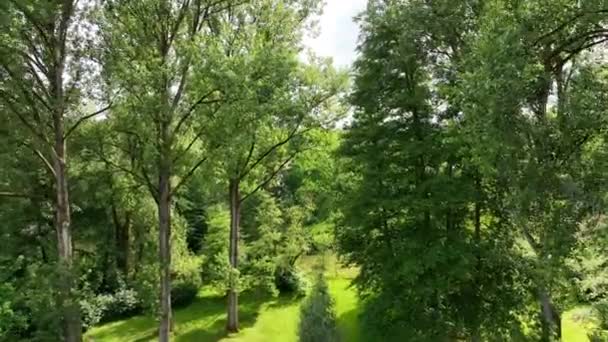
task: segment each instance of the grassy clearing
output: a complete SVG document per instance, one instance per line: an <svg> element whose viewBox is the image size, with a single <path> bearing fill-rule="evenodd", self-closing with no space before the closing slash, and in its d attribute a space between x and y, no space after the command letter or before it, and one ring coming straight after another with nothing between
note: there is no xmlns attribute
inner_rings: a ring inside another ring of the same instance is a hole
<svg viewBox="0 0 608 342"><path fill-rule="evenodd" d="M202 291L196 301L189 307L175 311L174 340L180 342L218 342L296 342L300 300L291 297L269 298L257 298L250 294L241 295L240 303L241 332L227 337L224 330L226 316L224 299L211 291ZM335 259L330 257L325 259L329 290L334 298L339 331L343 342L368 342L362 337L358 317L360 312L356 291L349 285L357 270L341 268ZM86 341L106 342L133 342L156 341L157 321L152 317L136 317L127 320L111 323L92 329L86 336ZM587 331L593 327L588 308L578 308L565 314L563 324L564 342L588 342ZM302 260L300 265L303 269L311 270L318 259L308 257Z"/></svg>
<svg viewBox="0 0 608 342"><path fill-rule="evenodd" d="M566 342L590 342L587 333L593 330L597 327L598 321L590 307L579 307L564 314L563 319L563 340Z"/></svg>
<svg viewBox="0 0 608 342"><path fill-rule="evenodd" d="M176 310L174 340L184 342L194 341L207 342L215 341L236 342L282 342L297 341L297 328L300 300L286 297L276 299L256 300L246 295L242 297L240 309L241 331L237 334L227 337L224 332L225 318L225 301L221 297L208 293L202 293L195 303L184 309ZM87 335L87 341L127 342L155 341L157 324L153 317L137 317L128 320L111 323L92 329ZM347 278L329 279L330 290L336 301L336 305L339 330L345 341L357 341L357 309L356 294L353 289L348 288L350 282Z"/></svg>
<svg viewBox="0 0 608 342"><path fill-rule="evenodd" d="M240 315L242 331L238 334L233 336L226 336L224 332L226 313L226 303L222 297L210 292L202 292L193 305L175 311L174 341L194 341L208 342L214 341L245 341L249 342L266 341L287 341L295 339L299 301L291 298L283 297L275 299L258 299L251 295L243 295L240 299ZM92 329L87 335L87 341L130 342L156 341L157 323L153 317L135 317L127 320L111 323Z"/></svg>
<svg viewBox="0 0 608 342"><path fill-rule="evenodd" d="M186 308L175 311L174 341L187 342L193 341L202 342L284 342L297 341L297 333L300 299L290 297L268 298L258 298L250 294L243 294L240 298L240 313L241 331L237 334L227 336L224 331L226 319L226 303L222 297L210 291L202 291L195 302ZM350 286L350 280L356 275L356 270L339 267L335 258L329 257L325 259L330 291L336 302L336 312L338 319L338 328L345 341L358 342L358 317L356 292ZM126 320L115 322L96 327L87 333L85 341L122 342L134 342L155 341L158 325L154 317L137 317ZM300 267L311 272L318 258L308 257L301 260Z"/></svg>

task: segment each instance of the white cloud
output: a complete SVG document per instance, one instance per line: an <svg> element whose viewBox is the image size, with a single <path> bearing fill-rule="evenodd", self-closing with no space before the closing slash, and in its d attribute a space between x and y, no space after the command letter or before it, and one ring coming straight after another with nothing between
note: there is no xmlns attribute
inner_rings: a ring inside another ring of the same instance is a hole
<svg viewBox="0 0 608 342"><path fill-rule="evenodd" d="M358 25L353 21L353 17L365 9L367 0L326 0L326 4L322 15L319 19L319 29L320 33L318 37L306 39L305 44L310 48L318 55L326 57L332 57L336 66L349 67L356 57L356 48L359 31Z"/></svg>

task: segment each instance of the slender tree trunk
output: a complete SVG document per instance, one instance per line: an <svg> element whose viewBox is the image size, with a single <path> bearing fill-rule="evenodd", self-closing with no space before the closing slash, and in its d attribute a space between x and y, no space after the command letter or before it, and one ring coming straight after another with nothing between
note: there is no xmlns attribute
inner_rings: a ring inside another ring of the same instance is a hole
<svg viewBox="0 0 608 342"><path fill-rule="evenodd" d="M68 183L67 158L64 115L65 110L64 81L64 76L66 55L66 40L65 36L72 11L72 2L67 2L63 5L59 27L59 37L54 40L51 71L50 93L53 105L52 112L54 136L53 147L53 167L55 175L55 190L56 194L55 205L55 226L57 237L59 260L59 291L59 306L63 313L63 328L64 338L66 342L81 341L81 325L78 304L74 297L75 278L73 274L73 253Z"/></svg>
<svg viewBox="0 0 608 342"><path fill-rule="evenodd" d="M239 328L238 311L238 293L236 287L237 279L234 279L235 275L234 270L238 269L238 245L239 237L240 215L240 190L239 192L240 183L238 179L231 179L229 183L229 189L230 211L231 215L230 224L230 242L229 259L231 267L229 289L227 294L228 300L228 306L227 311L228 319L226 328L228 332L237 332Z"/></svg>
<svg viewBox="0 0 608 342"><path fill-rule="evenodd" d="M158 197L157 201L158 209L159 231L160 291L160 315L159 342L166 342L170 341L170 333L172 329L171 286L171 203L172 199L171 176L171 162L170 113L161 108L161 114L158 119L158 177ZM163 93L163 104L169 102L166 98L167 94L167 88L165 87ZM163 84L167 85L166 80Z"/></svg>
<svg viewBox="0 0 608 342"><path fill-rule="evenodd" d="M477 197L474 206L474 228L475 250L476 255L475 274L476 280L474 286L476 287L475 291L479 291L479 280L481 272L481 222L481 188L479 176L478 174L475 179L476 193ZM476 321L474 323L474 329L471 338L471 342L481 342L481 338L480 331L481 325L480 321L481 317L481 304L477 295Z"/></svg>
<svg viewBox="0 0 608 342"><path fill-rule="evenodd" d="M124 223L121 222L117 211L114 205L112 205L112 213L115 229L115 240L114 240L116 255L116 267L122 274L122 276L126 278L128 274L129 260L130 221L130 215L128 211L126 214Z"/></svg>
<svg viewBox="0 0 608 342"><path fill-rule="evenodd" d="M160 278L161 283L160 296L160 306L161 310L160 317L159 341L166 342L170 341L171 321L171 266L171 211L170 156L167 152L165 138L162 143L165 147L161 153L160 159L159 178L159 193L158 204L159 226L159 244ZM162 130L161 134L169 129L167 128Z"/></svg>
<svg viewBox="0 0 608 342"><path fill-rule="evenodd" d="M129 262L130 238L130 219L127 215L125 223L121 227L120 233L118 237L118 247L119 249L117 266L122 273L125 278L128 276L130 263Z"/></svg>
<svg viewBox="0 0 608 342"><path fill-rule="evenodd" d="M561 315L552 303L549 294L543 289L538 290L538 297L540 304L540 311L542 327L542 341L550 342L555 340L560 341L562 336L561 327Z"/></svg>
<svg viewBox="0 0 608 342"><path fill-rule="evenodd" d="M59 259L59 278L60 284L59 305L63 314L63 332L65 341L70 342L81 341L81 325L78 304L74 297L75 280L73 273L73 250L71 230L71 224L67 170L66 163L67 156L64 135L63 105L62 101L57 101L57 110L54 114L54 133L55 137L54 146L54 164L56 195L55 230L56 228ZM62 98L61 95L56 98Z"/></svg>

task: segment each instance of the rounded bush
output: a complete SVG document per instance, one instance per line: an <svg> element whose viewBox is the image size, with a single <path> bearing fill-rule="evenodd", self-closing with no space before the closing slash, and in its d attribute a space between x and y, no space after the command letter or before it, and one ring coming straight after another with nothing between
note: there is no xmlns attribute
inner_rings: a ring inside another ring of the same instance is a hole
<svg viewBox="0 0 608 342"><path fill-rule="evenodd" d="M135 290L122 287L112 294L100 294L80 301L80 306L84 328L89 328L97 324L108 322L131 317L136 315L142 312L142 305Z"/></svg>
<svg viewBox="0 0 608 342"><path fill-rule="evenodd" d="M172 307L176 308L188 306L190 304L195 300L199 289L199 285L193 282L178 282L172 286L171 293L171 299Z"/></svg>
<svg viewBox="0 0 608 342"><path fill-rule="evenodd" d="M134 289L121 288L115 293L107 297L105 305L106 306L104 314L102 318L102 322L111 321L130 317L139 314L142 310L138 296Z"/></svg>
<svg viewBox="0 0 608 342"><path fill-rule="evenodd" d="M282 293L290 293L294 294L298 296L305 296L308 291L310 287L310 284L304 273L297 271L295 268L279 271L275 277L275 284L277 289Z"/></svg>

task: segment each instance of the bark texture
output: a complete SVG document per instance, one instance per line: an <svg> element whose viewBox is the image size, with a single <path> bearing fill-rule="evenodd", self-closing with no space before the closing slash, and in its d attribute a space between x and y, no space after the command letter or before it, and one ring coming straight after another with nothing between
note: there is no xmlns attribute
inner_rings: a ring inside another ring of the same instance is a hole
<svg viewBox="0 0 608 342"><path fill-rule="evenodd" d="M160 290L160 305L161 311L160 316L159 341L166 342L170 341L171 322L172 318L171 305L171 190L170 177L171 173L170 154L167 148L168 144L168 127L162 127L161 133L165 139L163 139L165 147L160 157L158 192L159 246L160 274L161 287Z"/></svg>
<svg viewBox="0 0 608 342"><path fill-rule="evenodd" d="M69 195L68 180L66 139L64 114L66 109L64 87L64 77L66 61L66 37L73 10L74 3L70 0L65 0L62 5L57 29L49 30L56 33L53 40L52 61L49 71L50 98L52 105L53 131L53 169L55 177L55 224L59 261L59 296L58 301L59 307L62 312L63 330L63 336L66 342L82 341L81 323L78 303L75 297L75 277L73 273L73 252Z"/></svg>
<svg viewBox="0 0 608 342"><path fill-rule="evenodd" d="M231 179L229 183L230 217L230 239L229 260L232 269L230 275L230 287L227 294L228 302L228 307L227 311L228 317L226 330L229 332L236 332L239 330L238 307L238 293L235 287L237 280L233 271L238 269L238 246L240 222L240 185L238 179Z"/></svg>
<svg viewBox="0 0 608 342"><path fill-rule="evenodd" d="M549 295L546 291L541 289L538 294L539 298L540 306L540 311L542 319L542 340L547 342L557 340L555 341L560 341L562 336L561 321L561 316L558 310L553 304Z"/></svg>
<svg viewBox="0 0 608 342"><path fill-rule="evenodd" d="M68 183L68 178L66 164L66 151L65 142L63 138L63 119L61 115L56 115L55 120L55 147L54 169L56 176L56 199L55 226L57 237L57 242L59 257L59 306L62 312L63 318L63 333L65 341L71 342L82 340L80 315L78 304L74 297L74 293L75 281L73 273L73 253Z"/></svg>

